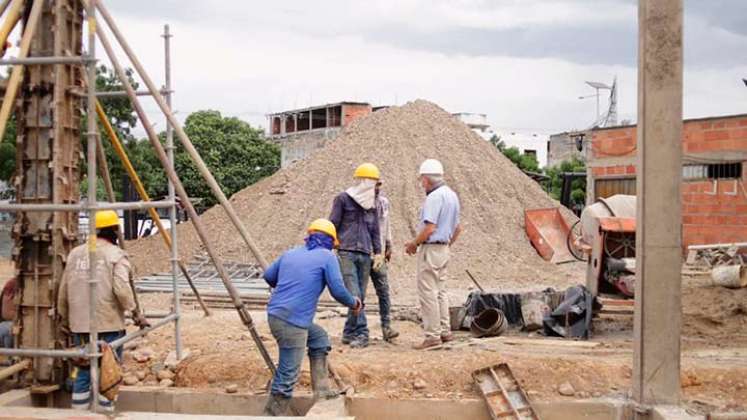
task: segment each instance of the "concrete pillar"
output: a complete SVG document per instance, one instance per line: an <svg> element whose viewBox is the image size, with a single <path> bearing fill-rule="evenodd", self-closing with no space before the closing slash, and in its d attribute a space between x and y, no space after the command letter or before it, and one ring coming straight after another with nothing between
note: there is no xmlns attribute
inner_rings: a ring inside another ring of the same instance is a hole
<svg viewBox="0 0 747 420"><path fill-rule="evenodd" d="M641 406L680 403L681 266L682 260L681 237L681 212L682 76L683 72L682 55L682 0L639 0L638 120L637 139L637 270L635 296L633 398Z"/></svg>

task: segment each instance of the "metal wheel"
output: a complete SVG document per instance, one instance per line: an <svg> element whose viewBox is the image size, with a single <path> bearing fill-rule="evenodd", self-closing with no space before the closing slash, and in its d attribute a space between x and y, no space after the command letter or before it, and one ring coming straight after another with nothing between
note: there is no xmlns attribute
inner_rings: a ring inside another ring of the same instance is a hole
<svg viewBox="0 0 747 420"><path fill-rule="evenodd" d="M613 232L605 232L604 249L606 256L614 258L630 258L635 257L635 253L636 245L635 236L629 233Z"/></svg>
<svg viewBox="0 0 747 420"><path fill-rule="evenodd" d="M575 240L581 237L581 232L580 219L574 223L569 230L566 240L566 244L569 251L573 257L579 261L585 261L585 255L582 250L575 246Z"/></svg>

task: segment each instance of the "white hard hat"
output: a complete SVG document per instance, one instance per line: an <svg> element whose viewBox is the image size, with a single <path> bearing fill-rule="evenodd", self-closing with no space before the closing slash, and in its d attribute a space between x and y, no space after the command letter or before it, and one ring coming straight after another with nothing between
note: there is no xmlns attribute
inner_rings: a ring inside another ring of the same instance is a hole
<svg viewBox="0 0 747 420"><path fill-rule="evenodd" d="M443 175L444 173L443 164L442 166L441 162L435 159L427 159L423 161L420 167L419 172L420 175Z"/></svg>

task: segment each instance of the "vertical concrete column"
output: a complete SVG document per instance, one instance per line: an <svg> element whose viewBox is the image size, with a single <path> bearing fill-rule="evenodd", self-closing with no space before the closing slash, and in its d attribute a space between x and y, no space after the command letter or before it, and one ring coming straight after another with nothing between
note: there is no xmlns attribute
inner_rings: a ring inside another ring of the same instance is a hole
<svg viewBox="0 0 747 420"><path fill-rule="evenodd" d="M637 143L637 267L635 299L633 398L640 405L678 404L680 400L681 266L682 260L681 237L681 212L682 76L683 72L682 55L682 0L639 0L638 120Z"/></svg>

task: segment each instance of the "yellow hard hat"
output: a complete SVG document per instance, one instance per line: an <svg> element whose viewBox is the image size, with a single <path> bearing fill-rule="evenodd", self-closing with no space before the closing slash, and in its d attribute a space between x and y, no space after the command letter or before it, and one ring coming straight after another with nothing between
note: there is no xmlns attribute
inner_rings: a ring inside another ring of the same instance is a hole
<svg viewBox="0 0 747 420"><path fill-rule="evenodd" d="M324 218L320 218L313 221L309 226L307 230L308 233L311 233L315 231L324 233L332 237L334 241L334 246L339 246L339 242L337 236L336 228L334 224L330 221Z"/></svg>
<svg viewBox="0 0 747 420"><path fill-rule="evenodd" d="M119 220L118 216L115 211L111 210L104 210L100 211L97 211L95 217L95 228L98 229L110 227L115 226L119 226Z"/></svg>
<svg viewBox="0 0 747 420"><path fill-rule="evenodd" d="M380 172L378 168L374 164L370 163L363 163L357 167L354 173L354 178L366 178L370 179L379 180L380 178Z"/></svg>

